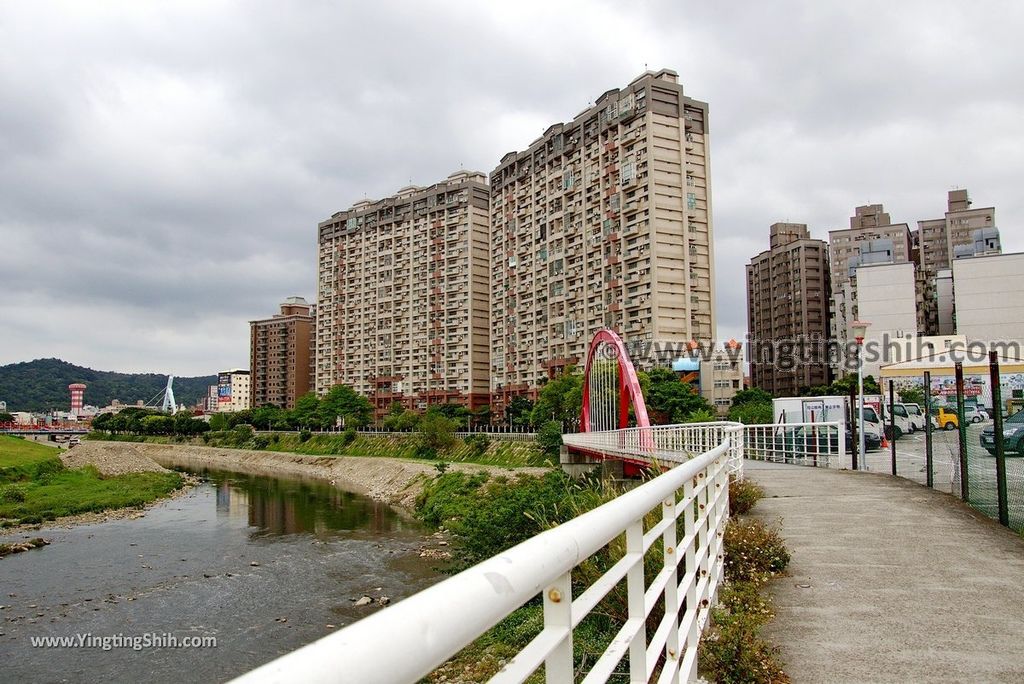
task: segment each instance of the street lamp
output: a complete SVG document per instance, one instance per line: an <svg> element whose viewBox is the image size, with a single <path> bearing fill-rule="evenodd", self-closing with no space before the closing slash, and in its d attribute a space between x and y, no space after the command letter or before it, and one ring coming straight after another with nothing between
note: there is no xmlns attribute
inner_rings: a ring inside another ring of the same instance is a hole
<svg viewBox="0 0 1024 684"><path fill-rule="evenodd" d="M859 441L858 450L863 470L867 471L868 467L866 455L866 443L864 431L864 399L863 376L863 344L867 328L871 323L857 320L852 322L850 328L858 347L858 431Z"/></svg>

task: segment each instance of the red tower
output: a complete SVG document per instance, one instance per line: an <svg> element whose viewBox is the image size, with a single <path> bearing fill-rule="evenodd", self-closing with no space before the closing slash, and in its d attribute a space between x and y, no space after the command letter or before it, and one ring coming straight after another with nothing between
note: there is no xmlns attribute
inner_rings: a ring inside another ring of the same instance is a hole
<svg viewBox="0 0 1024 684"><path fill-rule="evenodd" d="M77 415L82 411L84 404L84 392L86 388L86 385L81 383L75 383L68 385L71 395L71 412Z"/></svg>

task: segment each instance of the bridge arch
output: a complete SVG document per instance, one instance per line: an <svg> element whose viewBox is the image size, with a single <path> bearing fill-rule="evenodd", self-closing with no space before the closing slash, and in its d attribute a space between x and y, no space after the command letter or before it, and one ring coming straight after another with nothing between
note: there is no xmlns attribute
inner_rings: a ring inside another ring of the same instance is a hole
<svg viewBox="0 0 1024 684"><path fill-rule="evenodd" d="M587 432L627 428L630 404L632 405L638 428L650 428L650 422L638 378L627 350L622 340L616 332L606 328L596 333L589 346L583 376L581 421L580 432ZM615 367L606 365L613 362Z"/></svg>

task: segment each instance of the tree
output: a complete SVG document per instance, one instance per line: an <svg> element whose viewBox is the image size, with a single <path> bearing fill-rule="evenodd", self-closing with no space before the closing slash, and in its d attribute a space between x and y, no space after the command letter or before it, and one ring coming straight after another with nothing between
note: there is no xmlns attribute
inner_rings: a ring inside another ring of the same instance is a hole
<svg viewBox="0 0 1024 684"><path fill-rule="evenodd" d="M658 367L649 372L650 388L645 401L653 424L676 424L686 422L694 412L703 411L713 413L713 407L688 383L682 382L670 368Z"/></svg>
<svg viewBox="0 0 1024 684"><path fill-rule="evenodd" d="M401 405L395 404L392 408L391 412L383 420L384 427L390 430L399 431L413 431L417 429L420 421L420 416L416 411L402 409Z"/></svg>
<svg viewBox="0 0 1024 684"><path fill-rule="evenodd" d="M0 412L0 423L14 423L14 417L11 413L7 412Z"/></svg>
<svg viewBox="0 0 1024 684"><path fill-rule="evenodd" d="M104 413L96 416L92 421L92 429L99 431L107 431L111 430L111 422L115 415L111 413Z"/></svg>
<svg viewBox="0 0 1024 684"><path fill-rule="evenodd" d="M419 422L419 430L417 450L418 454L425 457L433 457L439 452L449 449L456 443L455 431L457 426L453 420L438 412L427 412Z"/></svg>
<svg viewBox="0 0 1024 684"><path fill-rule="evenodd" d="M538 432L536 440L538 444L546 455L554 457L559 455L560 449L563 443L562 438L562 427L560 423L556 421L546 421Z"/></svg>
<svg viewBox="0 0 1024 684"><path fill-rule="evenodd" d="M730 408L728 416L730 420L747 424L769 424L773 422L773 411L771 402L748 402Z"/></svg>
<svg viewBox="0 0 1024 684"><path fill-rule="evenodd" d="M367 398L358 394L350 387L339 384L331 388L326 395L322 398L317 412L322 424L326 427L336 425L338 418L342 418L346 427L360 427L366 425L369 421L374 408Z"/></svg>
<svg viewBox="0 0 1024 684"><path fill-rule="evenodd" d="M771 403L773 398L769 393L759 388L749 388L738 391L734 396L731 403L732 408L748 403Z"/></svg>
<svg viewBox="0 0 1024 684"><path fill-rule="evenodd" d="M291 412L291 418L297 427L304 428L318 428L322 427L321 421L318 413L320 405L320 401L314 392L310 392L300 397L296 402L295 408Z"/></svg>
<svg viewBox="0 0 1024 684"><path fill-rule="evenodd" d="M537 400L531 412L531 424L536 425L542 425L549 421L556 421L567 428L578 424L582 406L582 390L583 378L581 374L575 372L574 368L569 367L562 374L549 380L541 389Z"/></svg>
<svg viewBox="0 0 1024 684"><path fill-rule="evenodd" d="M433 406L428 409L428 413L433 412L439 413L454 422L458 429L465 429L468 425L468 421L470 414L469 410L462 405L449 402Z"/></svg>
<svg viewBox="0 0 1024 684"><path fill-rule="evenodd" d="M515 427L526 427L530 425L534 403L525 397L521 396L513 396L505 408L505 420L507 425Z"/></svg>
<svg viewBox="0 0 1024 684"><path fill-rule="evenodd" d="M229 415L222 413L215 413L210 416L209 426L211 430L222 431L230 428L230 422Z"/></svg>
<svg viewBox="0 0 1024 684"><path fill-rule="evenodd" d="M901 403L916 404L924 408L925 403L925 395L923 387L914 385L897 390Z"/></svg>

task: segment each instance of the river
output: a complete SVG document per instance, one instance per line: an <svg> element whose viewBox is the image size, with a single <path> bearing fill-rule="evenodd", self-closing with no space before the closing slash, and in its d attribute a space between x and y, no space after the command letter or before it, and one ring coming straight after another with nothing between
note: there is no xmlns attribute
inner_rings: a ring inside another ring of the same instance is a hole
<svg viewBox="0 0 1024 684"><path fill-rule="evenodd" d="M383 608L378 604L357 607L353 600L365 595L399 600L439 580L437 561L419 557L422 547L435 548L436 542L420 524L398 510L320 482L212 471L198 472L205 480L185 495L156 505L142 517L67 528L46 528L31 534L53 541L48 547L5 557L0 562L0 682L167 682L224 681ZM103 651L101 638L122 635L140 640L148 634L166 642L163 635L215 637L215 648L116 647ZM94 648L34 647L32 637L73 637L91 634ZM25 537L0 535L0 542Z"/></svg>

